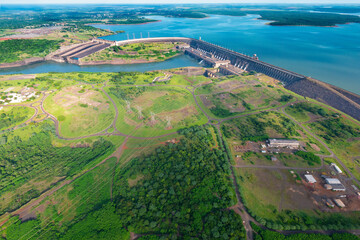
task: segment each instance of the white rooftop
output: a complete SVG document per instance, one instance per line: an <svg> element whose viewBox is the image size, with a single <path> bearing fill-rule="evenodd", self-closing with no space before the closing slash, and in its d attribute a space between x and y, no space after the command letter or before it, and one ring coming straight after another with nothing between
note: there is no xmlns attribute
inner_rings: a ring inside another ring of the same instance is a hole
<svg viewBox="0 0 360 240"><path fill-rule="evenodd" d="M306 179L309 183L316 183L317 182L315 178L314 179L313 175L307 174L305 175L304 175Z"/></svg>
<svg viewBox="0 0 360 240"><path fill-rule="evenodd" d="M331 184L341 184L340 180L336 178L327 178L325 179L326 183Z"/></svg>

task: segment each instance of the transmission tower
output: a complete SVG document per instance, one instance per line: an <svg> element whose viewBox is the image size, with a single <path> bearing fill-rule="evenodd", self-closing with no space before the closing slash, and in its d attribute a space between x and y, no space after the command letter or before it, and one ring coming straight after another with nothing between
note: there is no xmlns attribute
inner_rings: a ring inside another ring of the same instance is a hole
<svg viewBox="0 0 360 240"><path fill-rule="evenodd" d="M132 112L131 109L131 105L130 101L126 100L125 99L126 105L126 107L127 113L131 113Z"/></svg>
<svg viewBox="0 0 360 240"><path fill-rule="evenodd" d="M151 112L150 111L151 119L150 120L151 124L155 124L155 120L156 122L155 117L155 113Z"/></svg>
<svg viewBox="0 0 360 240"><path fill-rule="evenodd" d="M167 129L171 129L172 128L171 123L171 117L170 116L166 116L167 126L166 127Z"/></svg>
<svg viewBox="0 0 360 240"><path fill-rule="evenodd" d="M139 119L143 119L142 111L142 107L141 106L137 106L136 108L138 111L138 117Z"/></svg>

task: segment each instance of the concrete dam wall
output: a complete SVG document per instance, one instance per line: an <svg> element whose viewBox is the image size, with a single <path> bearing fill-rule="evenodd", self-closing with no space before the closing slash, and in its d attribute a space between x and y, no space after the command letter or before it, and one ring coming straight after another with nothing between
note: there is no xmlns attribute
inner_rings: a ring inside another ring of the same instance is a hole
<svg viewBox="0 0 360 240"><path fill-rule="evenodd" d="M224 61L229 60L231 64L231 68L235 68L246 71L254 71L264 74L280 81L284 84L286 88L302 96L312 98L329 105L353 117L358 120L360 120L360 96L340 88L305 76L270 64L259 60L257 57L251 57L204 41L190 38L175 37L163 38L146 38L121 41L116 42L116 45L120 46L126 44L148 42L181 42L189 44L191 48L205 53L209 53L217 59Z"/></svg>

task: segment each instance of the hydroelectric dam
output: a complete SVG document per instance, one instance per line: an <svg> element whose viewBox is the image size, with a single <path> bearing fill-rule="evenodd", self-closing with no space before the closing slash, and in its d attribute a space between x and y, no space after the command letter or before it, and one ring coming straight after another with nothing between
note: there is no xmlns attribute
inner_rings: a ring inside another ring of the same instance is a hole
<svg viewBox="0 0 360 240"><path fill-rule="evenodd" d="M258 59L256 55L252 56L248 56L222 47L199 39L180 37L160 37L158 38L147 38L133 39L121 41L111 41L99 39L92 40L94 43L103 44L92 48L92 52L87 49L79 54L74 48L74 58L68 54L63 54L68 62L76 63L79 59L88 55L98 49L101 50L114 45L118 46L136 43L163 42L184 43L180 48L186 54L203 62L204 64L217 69L221 74L228 75L234 74L239 75L245 71L249 72L254 71L257 73L261 73L278 80L281 81L286 88L302 96L311 98L329 105L345 113L360 121L360 96L356 94L332 85L326 83L283 68L269 64ZM209 76L212 76L213 72L207 71ZM66 52L72 52L71 49ZM57 56L61 56L60 52Z"/></svg>

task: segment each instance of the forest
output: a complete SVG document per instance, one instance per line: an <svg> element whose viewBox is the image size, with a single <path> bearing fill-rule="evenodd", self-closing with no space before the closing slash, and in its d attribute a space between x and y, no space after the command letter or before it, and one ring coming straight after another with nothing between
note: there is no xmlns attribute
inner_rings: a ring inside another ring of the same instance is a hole
<svg viewBox="0 0 360 240"><path fill-rule="evenodd" d="M117 196L115 202L118 214L123 216L121 221L127 228L132 229L138 233L148 233L172 236L193 237L201 239L214 239L220 237L224 239L242 239L244 235L240 217L228 208L236 203L235 194L229 179L229 166L223 151L209 148L214 141L207 127L195 127L179 131L184 137L179 144L171 144L159 148L152 154L132 160L129 166L121 170L116 176L117 180L115 186Z"/></svg>
<svg viewBox="0 0 360 240"><path fill-rule="evenodd" d="M48 54L60 48L61 40L57 40L35 39L14 39L12 40L0 41L0 63L6 63L18 61L25 59L23 58L36 57L44 57Z"/></svg>
<svg viewBox="0 0 360 240"><path fill-rule="evenodd" d="M289 235L284 235L278 232L273 231L261 228L252 222L251 221L251 225L255 233L255 240L346 240L359 240L360 238L352 234L348 233L335 233L331 235L325 235L313 233L307 234L309 233L300 233Z"/></svg>
<svg viewBox="0 0 360 240"><path fill-rule="evenodd" d="M317 26L334 26L338 24L355 23L360 23L360 17L358 16L342 14L330 13L319 13L303 11L297 11L275 10L268 9L264 10L248 9L242 9L236 8L226 9L221 8L217 9L199 10L199 11L210 14L214 14L236 16L244 16L248 14L255 14L260 15L259 19L264 20L271 21L268 25L277 26Z"/></svg>

